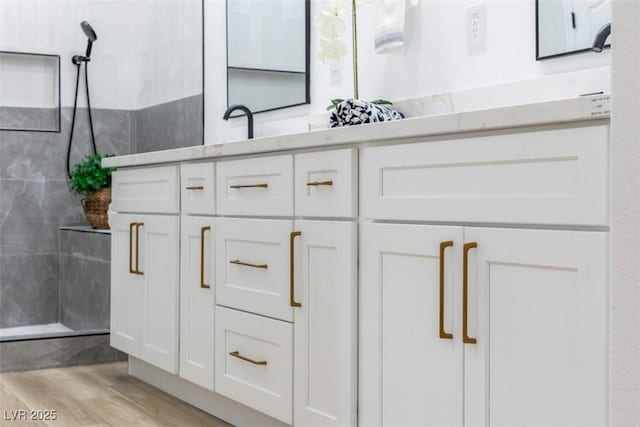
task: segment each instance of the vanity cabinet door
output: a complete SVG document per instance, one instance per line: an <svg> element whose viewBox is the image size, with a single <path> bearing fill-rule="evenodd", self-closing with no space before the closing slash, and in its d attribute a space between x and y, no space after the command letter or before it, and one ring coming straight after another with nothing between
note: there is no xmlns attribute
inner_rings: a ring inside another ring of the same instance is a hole
<svg viewBox="0 0 640 427"><path fill-rule="evenodd" d="M294 228L300 235L293 234L294 283L292 287L294 307L294 425L299 427L314 426L329 426L344 427L357 425L356 413L357 401L356 388L357 320L356 257L356 223L347 222L297 221Z"/></svg>
<svg viewBox="0 0 640 427"><path fill-rule="evenodd" d="M178 374L178 321L179 277L178 273L179 263L179 217L164 215L141 215L139 219L139 228L138 232L139 244L137 268L139 275L144 284L142 303L130 309L142 312L142 348L140 358L149 363L174 374Z"/></svg>
<svg viewBox="0 0 640 427"><path fill-rule="evenodd" d="M172 373L177 373L178 313L178 217L165 215L112 214L111 219L112 232L111 297L111 346Z"/></svg>
<svg viewBox="0 0 640 427"><path fill-rule="evenodd" d="M368 223L361 226L360 257L359 364L359 425L364 427L463 426L463 358L460 315L460 254L462 249L463 229L459 227L381 224Z"/></svg>
<svg viewBox="0 0 640 427"><path fill-rule="evenodd" d="M606 233L592 232L465 228L465 238L468 246L468 336L476 342L464 344L465 373L465 424L469 426L599 426L606 425L607 355L606 325L607 291L606 261L608 257Z"/></svg>
<svg viewBox="0 0 640 427"><path fill-rule="evenodd" d="M215 250L214 235L214 218L206 217L185 216L181 217L181 250L180 297L180 376L209 390L213 391L214 385L214 307L215 303L213 278Z"/></svg>
<svg viewBox="0 0 640 427"><path fill-rule="evenodd" d="M110 340L111 346L131 355L138 357L142 356L142 333L143 313L140 309L144 300L144 278L135 272L136 225L140 219L140 215L112 214L110 218L111 228L111 269Z"/></svg>

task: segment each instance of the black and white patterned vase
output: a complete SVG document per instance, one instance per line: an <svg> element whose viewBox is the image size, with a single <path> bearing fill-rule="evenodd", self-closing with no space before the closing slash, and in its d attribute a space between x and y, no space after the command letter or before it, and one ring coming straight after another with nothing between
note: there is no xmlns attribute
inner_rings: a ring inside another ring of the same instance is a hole
<svg viewBox="0 0 640 427"><path fill-rule="evenodd" d="M377 104L370 102L354 99L347 99L336 105L332 111L330 117L330 128L364 124L404 119L406 117L401 113L388 105L382 104Z"/></svg>

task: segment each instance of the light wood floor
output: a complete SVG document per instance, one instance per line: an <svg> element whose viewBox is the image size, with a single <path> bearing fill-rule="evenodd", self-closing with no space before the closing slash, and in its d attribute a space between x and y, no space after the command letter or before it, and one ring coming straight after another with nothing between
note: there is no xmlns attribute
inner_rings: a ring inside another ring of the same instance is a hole
<svg viewBox="0 0 640 427"><path fill-rule="evenodd" d="M7 373L0 374L0 427L34 426L74 427L79 426L103 427L156 426L179 427L228 427L228 424L205 413L159 390L128 375L126 361L97 365ZM15 410L26 410L29 416L31 410L57 410L57 420L21 422L7 420Z"/></svg>

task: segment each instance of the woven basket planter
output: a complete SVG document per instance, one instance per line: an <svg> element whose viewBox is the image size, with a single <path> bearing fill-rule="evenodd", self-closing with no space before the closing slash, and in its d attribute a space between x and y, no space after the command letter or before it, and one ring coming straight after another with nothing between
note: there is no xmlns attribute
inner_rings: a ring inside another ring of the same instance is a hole
<svg viewBox="0 0 640 427"><path fill-rule="evenodd" d="M111 188L106 188L90 194L82 201L82 203L85 215L90 225L95 229L109 229L108 216L108 209L111 202Z"/></svg>

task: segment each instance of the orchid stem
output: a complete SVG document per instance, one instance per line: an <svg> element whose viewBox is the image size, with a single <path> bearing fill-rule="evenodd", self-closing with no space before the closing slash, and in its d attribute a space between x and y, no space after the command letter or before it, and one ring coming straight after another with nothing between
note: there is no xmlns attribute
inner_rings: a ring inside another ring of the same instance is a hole
<svg viewBox="0 0 640 427"><path fill-rule="evenodd" d="M354 94L354 98L359 100L358 81L358 71L357 48L357 13L356 0L352 0L352 30L353 52L353 72Z"/></svg>

